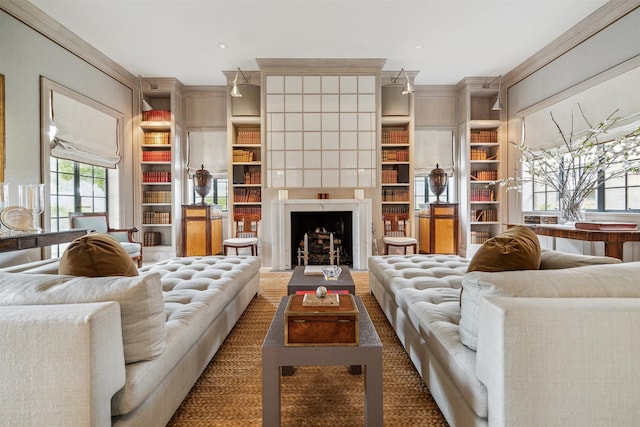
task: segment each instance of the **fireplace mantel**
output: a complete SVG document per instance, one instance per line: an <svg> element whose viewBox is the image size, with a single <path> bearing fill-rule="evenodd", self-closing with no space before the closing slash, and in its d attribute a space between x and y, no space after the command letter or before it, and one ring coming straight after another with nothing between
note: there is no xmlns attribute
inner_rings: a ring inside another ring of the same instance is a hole
<svg viewBox="0 0 640 427"><path fill-rule="evenodd" d="M372 252L372 232L371 228L372 218L372 207L370 199L291 199L287 200L273 200L271 205L272 211L272 234L273 238L272 257L272 270L288 270L292 268L291 261L290 235L291 231L291 212L317 212L348 211L352 212L353 266L353 270L366 270L369 256Z"/></svg>

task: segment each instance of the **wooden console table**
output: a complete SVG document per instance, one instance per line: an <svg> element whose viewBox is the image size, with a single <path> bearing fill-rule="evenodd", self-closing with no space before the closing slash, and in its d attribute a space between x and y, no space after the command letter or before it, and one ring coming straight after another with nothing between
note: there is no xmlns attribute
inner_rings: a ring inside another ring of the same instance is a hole
<svg viewBox="0 0 640 427"><path fill-rule="evenodd" d="M25 249L40 248L52 245L71 242L73 240L86 234L88 229L74 229L72 230L59 231L36 233L29 233L0 235L0 252L7 252L21 250Z"/></svg>
<svg viewBox="0 0 640 427"><path fill-rule="evenodd" d="M563 225L532 225L526 224L537 234L543 236L548 236L556 238L562 238L593 242L598 241L604 242L605 255L623 260L623 244L626 242L640 242L640 230L591 230L577 229L573 226ZM509 224L510 228L516 224Z"/></svg>

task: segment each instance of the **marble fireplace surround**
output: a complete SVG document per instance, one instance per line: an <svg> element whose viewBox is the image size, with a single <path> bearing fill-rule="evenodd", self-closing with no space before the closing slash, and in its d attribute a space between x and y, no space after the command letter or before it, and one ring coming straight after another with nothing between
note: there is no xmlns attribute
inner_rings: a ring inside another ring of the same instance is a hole
<svg viewBox="0 0 640 427"><path fill-rule="evenodd" d="M290 244L291 240L291 212L330 212L335 211L352 212L353 270L366 270L369 256L372 252L372 233L371 229L372 217L372 205L370 199L292 199L288 200L275 200L271 202L273 243L272 250L272 270L288 270L294 267L291 263L292 256Z"/></svg>

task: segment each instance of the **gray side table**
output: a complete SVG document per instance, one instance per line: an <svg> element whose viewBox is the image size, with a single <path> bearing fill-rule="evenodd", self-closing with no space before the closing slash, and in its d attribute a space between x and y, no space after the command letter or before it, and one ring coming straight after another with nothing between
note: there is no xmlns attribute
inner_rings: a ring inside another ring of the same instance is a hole
<svg viewBox="0 0 640 427"><path fill-rule="evenodd" d="M280 426L281 422L281 412L280 367L284 366L337 365L365 365L364 411L365 425L372 427L383 427L383 367L382 344L360 297L354 296L359 312L359 346L293 347L284 346L284 314L288 297L283 297L272 322L262 347L262 379L263 427Z"/></svg>
<svg viewBox="0 0 640 427"><path fill-rule="evenodd" d="M355 294L355 285L348 266L343 265L341 274L336 281L325 281L323 275L304 275L305 266L296 266L287 286L287 294L290 295L294 294L298 291L315 291L318 286L324 286L329 290L346 290L351 294Z"/></svg>

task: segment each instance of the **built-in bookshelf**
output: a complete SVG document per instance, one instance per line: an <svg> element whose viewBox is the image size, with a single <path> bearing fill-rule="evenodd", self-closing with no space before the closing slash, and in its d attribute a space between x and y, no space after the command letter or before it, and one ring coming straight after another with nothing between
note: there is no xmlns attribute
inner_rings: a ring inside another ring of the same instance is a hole
<svg viewBox="0 0 640 427"><path fill-rule="evenodd" d="M259 72L250 71L243 73L250 83L240 85L240 90L242 97L228 97L228 123L227 129L230 149L230 169L229 207L230 217L235 221L244 219L251 220L262 220L262 193L264 177L261 115L260 86L252 83L259 81L260 76ZM229 85L235 79L235 72L225 72Z"/></svg>
<svg viewBox="0 0 640 427"><path fill-rule="evenodd" d="M383 220L409 220L412 212L412 196L411 192L412 184L411 176L410 139L410 122L408 118L400 119L400 124L397 117L388 118L383 117L382 123L380 159L381 165L381 199Z"/></svg>
<svg viewBox="0 0 640 427"><path fill-rule="evenodd" d="M464 120L460 130L463 165L461 173L463 179L461 203L461 221L463 236L464 255L471 258L483 242L501 232L503 227L501 221L503 208L498 186L495 181L501 178L502 169L501 162L501 136L502 132L501 111L491 109L498 94L498 87L487 84L481 79L465 79L465 84L461 89L461 103Z"/></svg>
<svg viewBox="0 0 640 427"><path fill-rule="evenodd" d="M180 129L179 120L181 116L180 83L174 79L142 79L147 88L143 88L142 93L146 108L141 112L139 153L140 175L140 212L139 227L142 233L141 238L144 247L143 255L147 262L176 256L176 246L179 202L179 187L175 183L179 173L180 155Z"/></svg>

